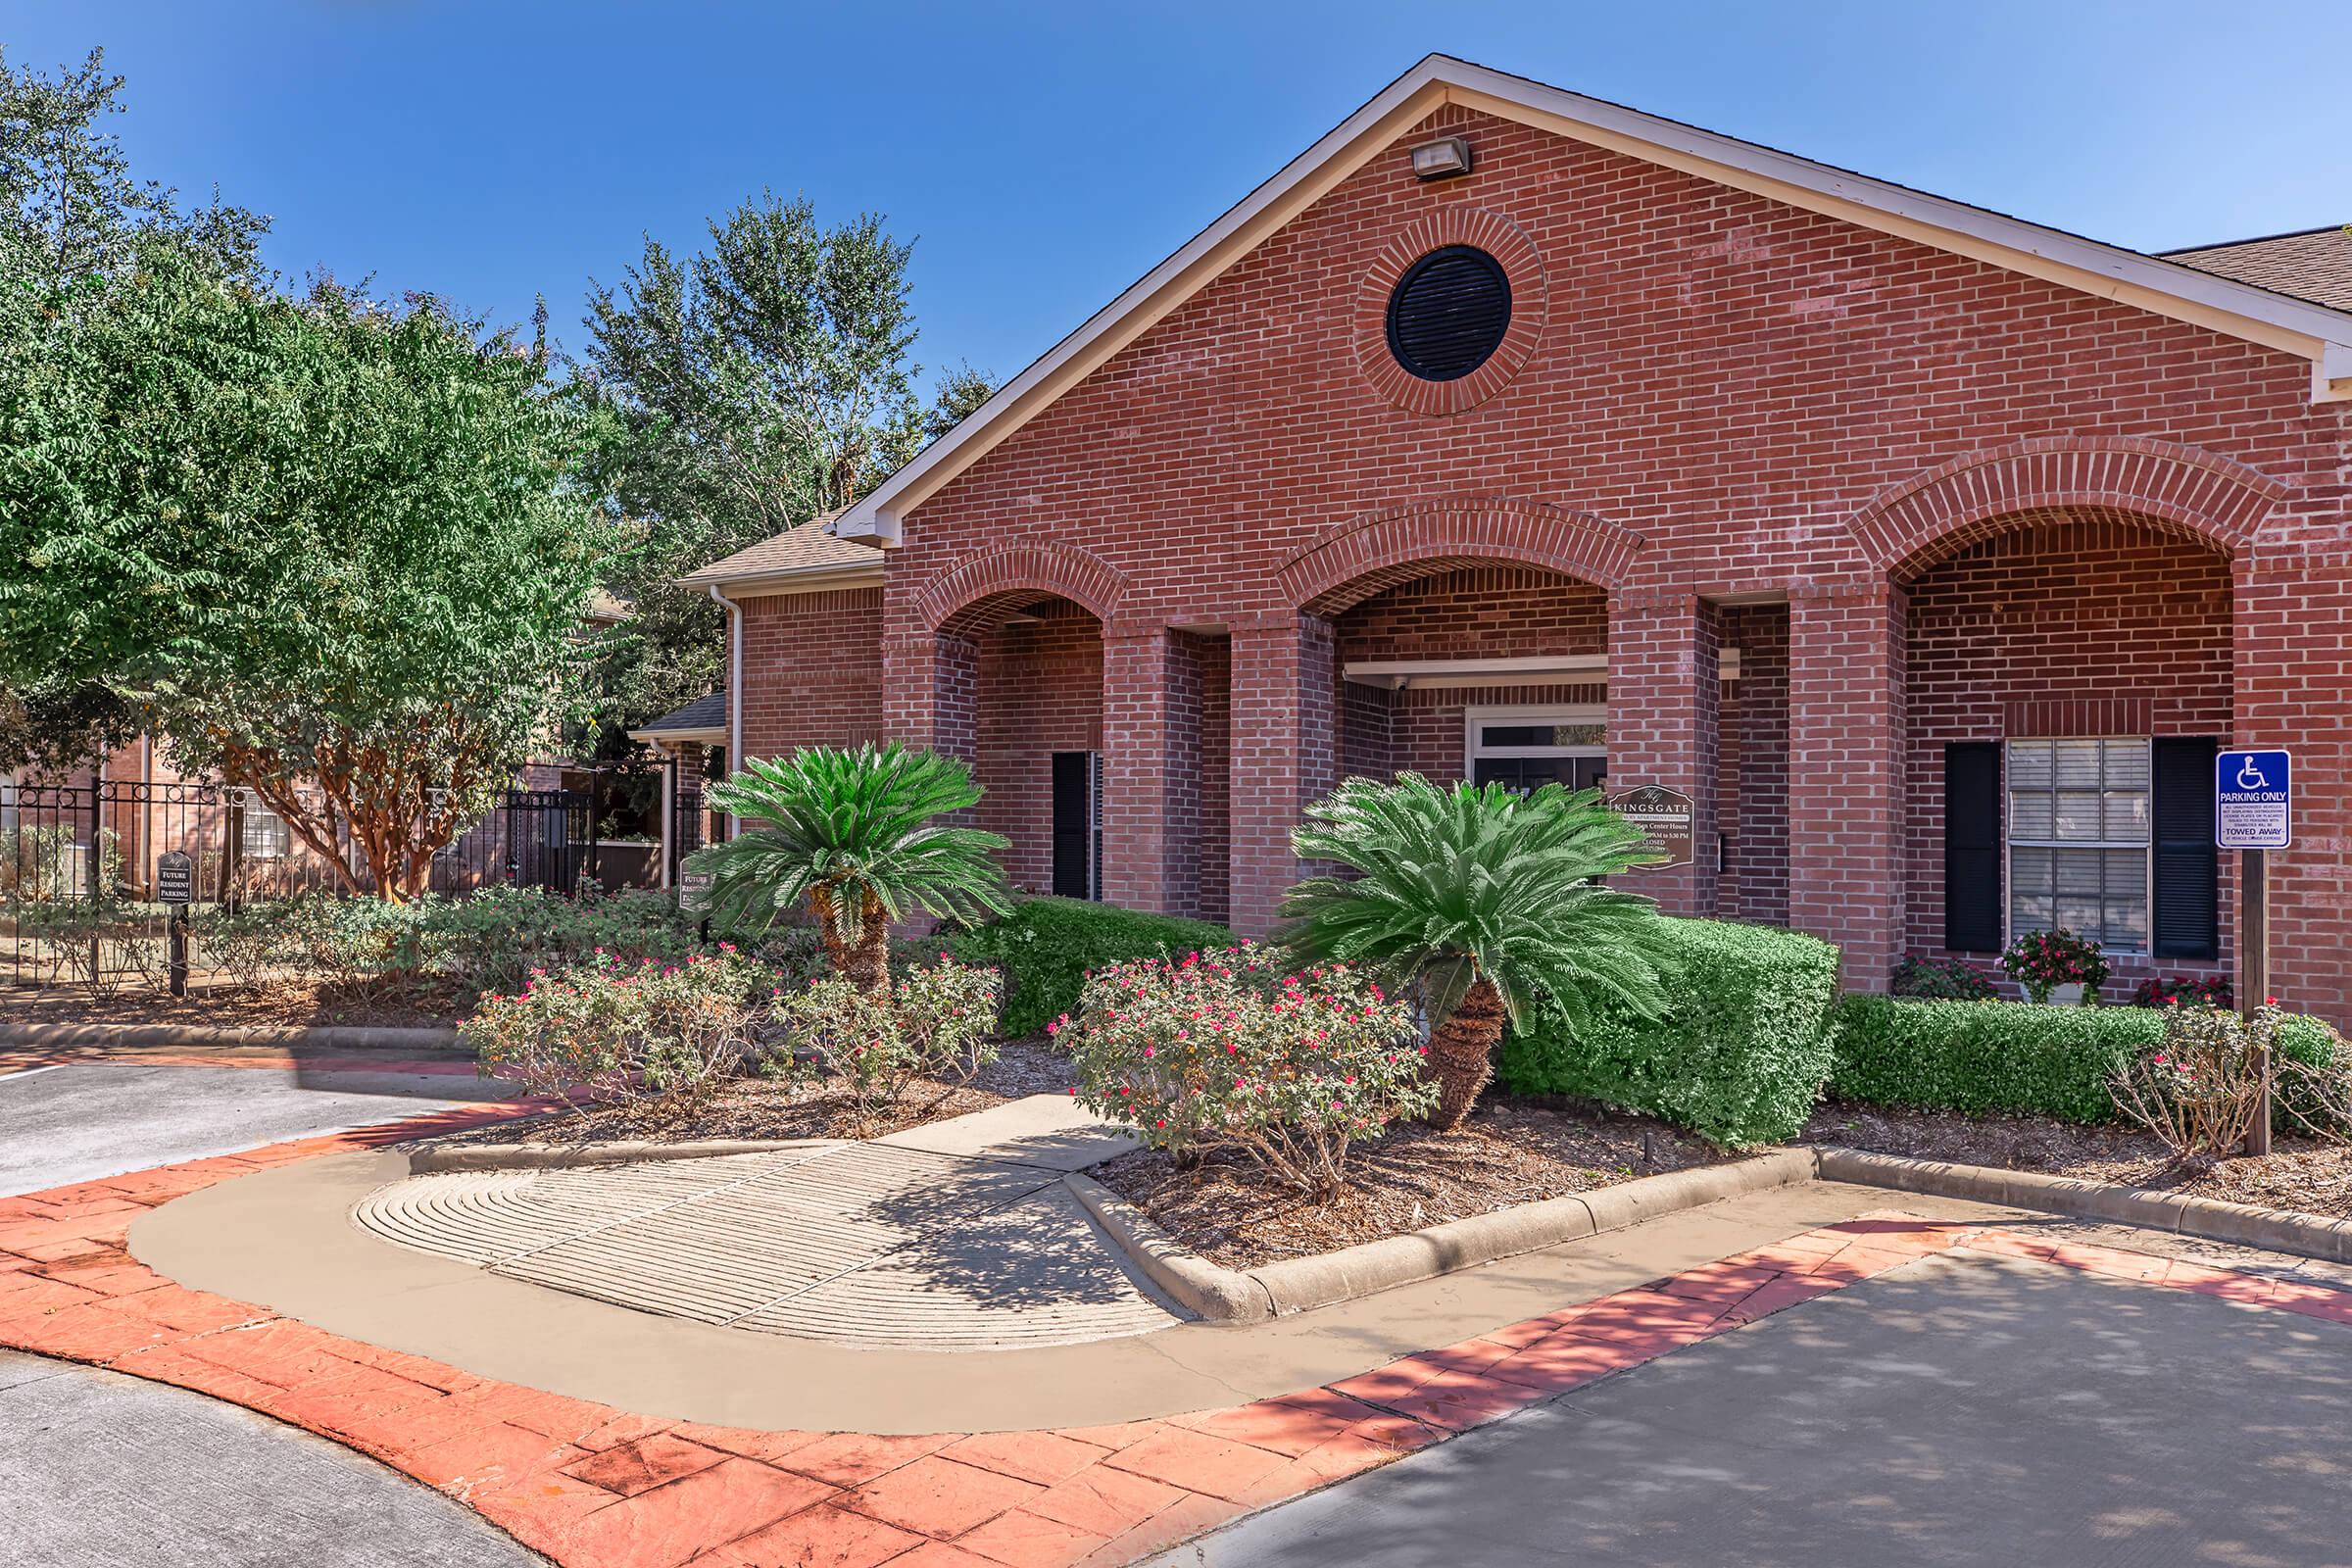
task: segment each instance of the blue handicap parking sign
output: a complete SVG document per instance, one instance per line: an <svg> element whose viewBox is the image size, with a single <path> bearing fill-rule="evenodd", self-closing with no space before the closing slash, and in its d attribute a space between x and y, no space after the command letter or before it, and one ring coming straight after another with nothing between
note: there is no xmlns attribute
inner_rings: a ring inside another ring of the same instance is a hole
<svg viewBox="0 0 2352 1568"><path fill-rule="evenodd" d="M2284 750L2246 751L2229 749L2218 753L2216 771L2216 843L2223 849L2286 849L2291 841L2291 756Z"/></svg>

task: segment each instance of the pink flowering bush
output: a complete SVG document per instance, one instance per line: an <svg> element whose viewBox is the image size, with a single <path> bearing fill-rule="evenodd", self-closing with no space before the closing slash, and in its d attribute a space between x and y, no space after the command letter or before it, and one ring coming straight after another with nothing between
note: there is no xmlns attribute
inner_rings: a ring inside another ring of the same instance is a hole
<svg viewBox="0 0 2352 1568"><path fill-rule="evenodd" d="M995 1060L1003 980L996 969L959 964L943 953L935 965L903 970L884 996L838 975L820 978L798 992L776 992L767 1012L774 1027L761 1066L774 1075L820 1080L847 1093L858 1119L870 1123L903 1099L910 1082L918 1077L958 1082Z"/></svg>
<svg viewBox="0 0 2352 1568"><path fill-rule="evenodd" d="M624 1105L659 1099L692 1102L709 1097L756 1049L757 997L770 986L771 973L724 944L716 956L696 955L674 964L649 958L630 965L599 950L591 961L552 975L533 969L519 994L484 996L475 1014L461 1025L461 1039L474 1050L481 1074L514 1081L533 1094L563 1099L576 1109L584 1102Z"/></svg>
<svg viewBox="0 0 2352 1568"><path fill-rule="evenodd" d="M1429 1112L1439 1092L1423 1073L1424 1053L1409 1009L1352 967L1332 963L1286 974L1263 950L1247 945L1218 953L1114 964L1095 971L1084 986L1077 1021L1065 1015L1048 1027L1073 1056L1081 1102L1099 1113L1133 1126L1149 1146L1185 1155L1223 1146L1244 1151L1286 1184L1322 1200L1344 1190L1349 1149L1357 1139L1380 1136L1394 1119Z"/></svg>
<svg viewBox="0 0 2352 1568"><path fill-rule="evenodd" d="M2298 1066L2295 1054L2280 1047L2281 1026L2289 1016L2268 1001L2248 1020L2223 1008L2177 1003L2165 1008L2165 1037L2154 1050L2127 1064L2110 1085L2118 1111L2155 1134L2178 1156L2217 1158L2238 1152L2261 1111L2262 1063L2266 1053L2276 1070L2285 1074Z"/></svg>
<svg viewBox="0 0 2352 1568"><path fill-rule="evenodd" d="M2020 984L2028 999L2036 1004L2045 1004L2052 989L2067 984L2082 984L2083 1003L2096 1005L2110 969L2099 943L2063 928L2018 934L1999 960L2005 973Z"/></svg>

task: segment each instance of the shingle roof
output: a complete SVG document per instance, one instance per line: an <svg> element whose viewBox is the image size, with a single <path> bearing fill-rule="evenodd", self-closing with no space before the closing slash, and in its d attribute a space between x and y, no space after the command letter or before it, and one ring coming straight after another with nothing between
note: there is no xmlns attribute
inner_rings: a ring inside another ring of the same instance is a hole
<svg viewBox="0 0 2352 1568"><path fill-rule="evenodd" d="M633 735L640 736L685 731L706 731L723 728L725 721L725 698L723 692L712 692L629 732Z"/></svg>
<svg viewBox="0 0 2352 1568"><path fill-rule="evenodd" d="M2166 260L2279 293L2343 310L2352 310L2352 234L2341 224L2162 253Z"/></svg>
<svg viewBox="0 0 2352 1568"><path fill-rule="evenodd" d="M815 572L881 568L881 555L873 548L836 538L830 530L840 512L828 513L700 568L678 580L681 587L701 587L753 578Z"/></svg>

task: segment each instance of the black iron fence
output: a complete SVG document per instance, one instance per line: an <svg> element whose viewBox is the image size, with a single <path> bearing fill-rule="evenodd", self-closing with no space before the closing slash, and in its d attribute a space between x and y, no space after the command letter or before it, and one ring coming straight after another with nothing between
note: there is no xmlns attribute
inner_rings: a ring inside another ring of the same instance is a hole
<svg viewBox="0 0 2352 1568"><path fill-rule="evenodd" d="M91 784L23 784L0 797L0 985L79 984L100 994L164 980L173 909L160 895L184 887L190 909L202 914L300 897L367 893L365 860L343 835L331 843L348 873L251 791L218 784L108 781ZM573 898L592 881L601 888L674 885L676 861L701 843L700 782L680 785L666 761L564 769L562 787L514 790L432 858L427 886L434 894L459 898L488 887L526 887ZM177 861L174 889L158 888L158 867L169 857ZM195 969L210 969L199 948Z"/></svg>

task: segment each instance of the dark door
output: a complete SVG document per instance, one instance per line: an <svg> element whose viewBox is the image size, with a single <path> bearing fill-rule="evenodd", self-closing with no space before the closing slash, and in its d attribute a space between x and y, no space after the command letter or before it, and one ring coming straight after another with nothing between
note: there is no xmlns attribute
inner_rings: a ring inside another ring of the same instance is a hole
<svg viewBox="0 0 2352 1568"><path fill-rule="evenodd" d="M1086 900L1099 900L1101 876L1101 770L1099 754L1088 752L1053 753L1053 892L1057 896Z"/></svg>

